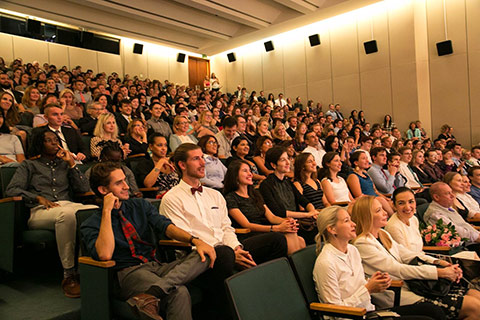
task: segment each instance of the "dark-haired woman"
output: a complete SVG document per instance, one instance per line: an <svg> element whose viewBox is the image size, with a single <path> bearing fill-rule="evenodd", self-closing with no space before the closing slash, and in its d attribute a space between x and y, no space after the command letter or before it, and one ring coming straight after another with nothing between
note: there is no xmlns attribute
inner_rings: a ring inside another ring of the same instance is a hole
<svg viewBox="0 0 480 320"><path fill-rule="evenodd" d="M317 178L317 167L313 155L309 153L302 153L296 156L294 175L295 180L294 185L297 189L308 201L314 205L315 209L322 209L329 205L323 192L320 181Z"/></svg>
<svg viewBox="0 0 480 320"><path fill-rule="evenodd" d="M273 173L273 170L268 169L265 163L265 156L267 151L273 147L273 141L270 137L266 136L260 136L256 141L256 147L253 159L256 165L259 170L259 173L265 176L267 176L272 173Z"/></svg>
<svg viewBox="0 0 480 320"><path fill-rule="evenodd" d="M320 172L322 188L325 194L327 201L332 204L336 202L350 202L354 200L348 189L347 185L345 181L342 177L338 175L342 168L342 162L338 153L334 152L329 152L324 155L322 162L322 168Z"/></svg>
<svg viewBox="0 0 480 320"><path fill-rule="evenodd" d="M258 168L256 166L254 162L247 159L249 152L250 148L247 138L239 136L235 138L232 142L232 156L227 161L227 168L233 160L241 160L247 162L250 166L253 177L254 185L258 185L262 181L266 179L266 176L259 174Z"/></svg>
<svg viewBox="0 0 480 320"><path fill-rule="evenodd" d="M287 240L288 254L290 254L305 247L305 241L297 235L298 226L296 221L292 218L281 218L273 214L264 203L261 194L253 188L253 175L247 162L242 160L235 160L230 165L225 178L225 187L224 191L226 198L229 214L233 219L234 224L244 228L248 228L252 231L250 235L257 235L260 233L279 232L284 234Z"/></svg>

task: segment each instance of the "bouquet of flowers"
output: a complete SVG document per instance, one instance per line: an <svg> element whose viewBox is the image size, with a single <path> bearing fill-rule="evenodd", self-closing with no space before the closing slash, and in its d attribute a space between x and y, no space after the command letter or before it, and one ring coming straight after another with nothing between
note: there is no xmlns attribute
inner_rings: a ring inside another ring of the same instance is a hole
<svg viewBox="0 0 480 320"><path fill-rule="evenodd" d="M434 225L430 225L426 226L420 231L423 239L424 244L428 246L447 246L452 248L460 246L462 242L466 240L461 238L455 230L455 226L451 223L445 224L441 218Z"/></svg>

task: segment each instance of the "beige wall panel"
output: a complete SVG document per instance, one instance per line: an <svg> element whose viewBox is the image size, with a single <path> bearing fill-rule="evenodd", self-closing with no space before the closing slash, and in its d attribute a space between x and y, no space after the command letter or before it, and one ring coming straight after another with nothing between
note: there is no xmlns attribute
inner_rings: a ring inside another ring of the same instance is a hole
<svg viewBox="0 0 480 320"><path fill-rule="evenodd" d="M476 144L480 143L480 122L477 120L480 119L480 90L477 89L480 83L480 52L469 52L469 67L470 101L470 116L469 123L472 127L472 144Z"/></svg>
<svg viewBox="0 0 480 320"><path fill-rule="evenodd" d="M306 80L306 67L305 50L306 45L310 46L308 39L304 38L297 38L291 40L288 45L283 48L284 60L284 80L286 88L294 86L298 84L305 84ZM306 91L305 93L304 98L306 97Z"/></svg>
<svg viewBox="0 0 480 320"><path fill-rule="evenodd" d="M305 106L308 100L312 100L316 102L320 102L324 106L323 110L327 110L328 104L333 101L332 92L332 79L326 79L324 80L312 81L308 82L308 99L304 99L303 103Z"/></svg>
<svg viewBox="0 0 480 320"><path fill-rule="evenodd" d="M85 71L89 69L92 69L94 73L98 73L97 57L97 53L96 51L78 48L73 47L69 47L69 58L70 68L73 68L77 66L82 66L82 71Z"/></svg>
<svg viewBox="0 0 480 320"><path fill-rule="evenodd" d="M346 76L338 77L333 79L333 98L331 102L336 104L338 103L342 105L344 109L357 109L360 107L361 103L360 91L359 76L358 74L351 74ZM324 111L329 106L324 104Z"/></svg>
<svg viewBox="0 0 480 320"><path fill-rule="evenodd" d="M222 86L221 91L224 92L229 92L227 87L227 83L226 64L228 61L225 55L221 54L223 55L218 55L211 57L210 58L210 68L211 72L215 73L215 74L219 81L221 86Z"/></svg>
<svg viewBox="0 0 480 320"><path fill-rule="evenodd" d="M2 33L0 33L0 43L2 44L0 47L0 55L5 61L5 63L9 65L14 59L13 47L13 43L12 36L8 34Z"/></svg>
<svg viewBox="0 0 480 320"><path fill-rule="evenodd" d="M388 19L389 21L388 27L389 31L390 53L391 65L400 65L415 62L415 41L414 20L413 3L409 3L408 5L404 5L397 9L390 11Z"/></svg>
<svg viewBox="0 0 480 320"><path fill-rule="evenodd" d="M262 54L263 79L264 87L265 91L271 92L273 89L283 91L284 85L284 71L283 52L282 48L276 48L274 51L268 52L263 51ZM275 92L273 93L277 94L280 92Z"/></svg>
<svg viewBox="0 0 480 320"><path fill-rule="evenodd" d="M466 41L465 18L465 2L457 0L446 0L448 40L452 40L453 45L454 55L464 53L466 52ZM436 49L436 43L445 40L444 15L443 6L443 1L433 0L427 0L427 16L429 40L430 55L431 59L439 59Z"/></svg>
<svg viewBox="0 0 480 320"><path fill-rule="evenodd" d="M147 75L148 73L146 46L144 46L143 54L133 54L133 48L135 41L127 39L123 39L121 42L121 53L123 56L124 73L128 74L132 77L135 75Z"/></svg>
<svg viewBox="0 0 480 320"><path fill-rule="evenodd" d="M332 61L332 76L335 78L351 75L353 73L358 73L358 47L356 23L352 22L351 24L342 25L334 29L332 28L330 32Z"/></svg>
<svg viewBox="0 0 480 320"><path fill-rule="evenodd" d="M232 92L236 91L237 86L239 85L243 87L245 86L244 82L243 69L243 56L236 53L236 61L229 63L227 58L227 63L225 68L227 76L226 82L227 84L228 92ZM248 90L252 90L249 87Z"/></svg>
<svg viewBox="0 0 480 320"><path fill-rule="evenodd" d="M100 72L104 72L108 75L109 75L114 72L115 72L121 76L123 75L122 61L120 55L111 54L102 52L97 52L98 64L98 69Z"/></svg>
<svg viewBox="0 0 480 320"><path fill-rule="evenodd" d="M360 67L360 72L388 67L389 63L389 48L388 27L387 25L388 21L386 12L381 12L371 18L366 19L362 19L359 17L357 25L358 31L358 48ZM378 52L366 55L364 48L364 42L372 40L372 25L373 27L373 37L377 42Z"/></svg>
<svg viewBox="0 0 480 320"><path fill-rule="evenodd" d="M419 120L419 112L417 94L417 88L416 67L415 63L410 63L397 66L392 66L391 70L392 86L392 99L393 103L392 108L392 114L391 114L396 125L403 131L407 128L409 122ZM425 123L422 127L426 127Z"/></svg>
<svg viewBox="0 0 480 320"><path fill-rule="evenodd" d="M48 43L49 59L49 63L57 66L57 68L61 68L63 66L69 66L69 51L68 46L51 43Z"/></svg>
<svg viewBox="0 0 480 320"><path fill-rule="evenodd" d="M365 112L367 119L373 123L380 122L386 113L392 115L390 71L388 67L380 69L362 72L360 76L361 80L362 108Z"/></svg>
<svg viewBox="0 0 480 320"><path fill-rule="evenodd" d="M154 48L148 48L147 52L148 66L148 75L144 76L153 79L157 79L161 81L168 79L169 75L169 69L168 56L164 53L158 50L154 50Z"/></svg>
<svg viewBox="0 0 480 320"><path fill-rule="evenodd" d="M13 36L14 58L22 58L25 63L37 61L43 66L43 63L48 62L48 49L47 42L25 38L21 37Z"/></svg>
<svg viewBox="0 0 480 320"><path fill-rule="evenodd" d="M432 106L432 127L434 136L438 135L440 127L444 124L447 123L455 128L455 136L460 143L470 145L470 127L468 126L470 114L468 96L467 58L465 54L452 55L444 58L446 59L432 59L430 62L431 86Z"/></svg>
<svg viewBox="0 0 480 320"><path fill-rule="evenodd" d="M301 84L285 88L285 92L284 93L285 97L287 97L291 98L293 104L294 103L297 96L300 96L301 100L302 101L306 104L307 98L306 100L307 94L307 87L306 83L302 83L304 84Z"/></svg>
<svg viewBox="0 0 480 320"><path fill-rule="evenodd" d="M307 78L307 82L311 82L320 80L331 79L331 75L332 69L331 69L330 46L330 36L328 30L319 33L321 44L312 48L307 38L305 41L306 69Z"/></svg>
<svg viewBox="0 0 480 320"><path fill-rule="evenodd" d="M468 45L468 49L470 53L473 51L480 52L480 18L479 20L480 14L480 1L476 0L466 0L466 9L467 17L466 15L467 25Z"/></svg>
<svg viewBox="0 0 480 320"><path fill-rule="evenodd" d="M186 56L185 61L185 63L180 63L176 61L177 57L176 54L170 54L168 58L169 68L169 80L177 84L184 84L188 86L189 82L188 69L188 56Z"/></svg>
<svg viewBox="0 0 480 320"><path fill-rule="evenodd" d="M243 74L244 84L248 92L255 90L259 96L259 93L263 88L262 60L261 55L254 53L243 55Z"/></svg>

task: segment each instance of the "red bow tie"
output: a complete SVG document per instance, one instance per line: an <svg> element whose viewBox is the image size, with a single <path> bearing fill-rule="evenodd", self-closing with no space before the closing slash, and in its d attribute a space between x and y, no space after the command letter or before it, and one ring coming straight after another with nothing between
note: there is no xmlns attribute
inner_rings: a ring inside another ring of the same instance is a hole
<svg viewBox="0 0 480 320"><path fill-rule="evenodd" d="M192 187L191 190L193 196L195 193L195 192L199 191L197 192L202 193L203 189L203 188L204 187L200 186L197 188Z"/></svg>

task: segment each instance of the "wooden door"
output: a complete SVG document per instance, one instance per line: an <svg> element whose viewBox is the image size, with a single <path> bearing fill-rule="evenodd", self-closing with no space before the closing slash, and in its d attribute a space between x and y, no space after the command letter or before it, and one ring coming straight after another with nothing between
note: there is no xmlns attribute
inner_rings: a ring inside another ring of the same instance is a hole
<svg viewBox="0 0 480 320"><path fill-rule="evenodd" d="M203 83L205 76L209 76L210 70L209 60L193 57L188 56L189 82L189 87L194 88L197 86L203 90Z"/></svg>

